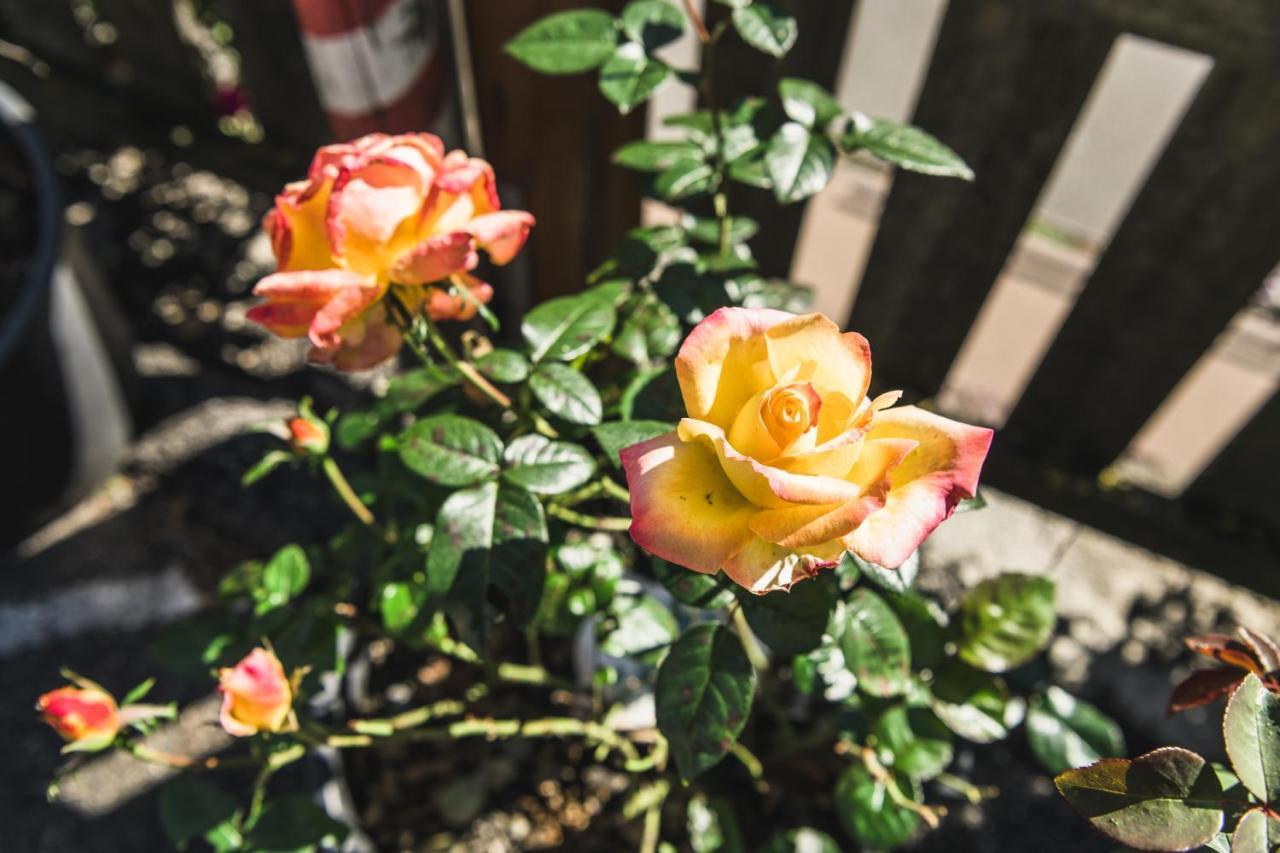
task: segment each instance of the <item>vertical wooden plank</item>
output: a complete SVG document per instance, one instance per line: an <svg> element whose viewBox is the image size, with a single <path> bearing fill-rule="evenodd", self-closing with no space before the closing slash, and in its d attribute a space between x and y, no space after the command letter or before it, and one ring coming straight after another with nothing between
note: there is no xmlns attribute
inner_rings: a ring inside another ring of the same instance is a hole
<svg viewBox="0 0 1280 853"><path fill-rule="evenodd" d="M237 0L215 0L213 6L217 13L233 30L235 47L240 57L241 82L251 95L254 112L264 129L266 143L306 150L329 141L331 135L304 54L296 18L291 0L256 0L252 4Z"/></svg>
<svg viewBox="0 0 1280 853"><path fill-rule="evenodd" d="M799 36L791 51L781 60L776 62L747 45L732 32L726 34L718 48L714 72L718 100L724 106L743 96L762 96L776 100L778 80L791 76L813 80L830 90L834 87L856 0L823 0L792 4L791 10L798 22ZM751 217L761 224L760 232L750 243L764 275L788 277L807 202L780 207L771 193L736 184L730 187L731 213ZM708 1L708 24L714 26L730 14L728 7Z"/></svg>
<svg viewBox="0 0 1280 853"><path fill-rule="evenodd" d="M468 17L486 157L492 162L500 181L519 190L519 203L539 220L526 249L534 282L534 300L582 289L586 274L602 261L617 239L639 221L640 189L634 174L611 165L610 153L622 144L644 134L644 112L641 108L622 118L598 91L596 73L553 78L531 71L503 52L503 45L524 27L547 14L583 6L580 0L502 0L502 13L473 11ZM625 4L624 0L593 4L618 14Z"/></svg>
<svg viewBox="0 0 1280 853"><path fill-rule="evenodd" d="M1193 510L1202 506L1211 511L1225 506L1267 522L1276 535L1280 537L1280 490L1276 486L1277 474L1280 470L1280 393L1276 393L1259 411L1187 490L1183 498Z"/></svg>
<svg viewBox="0 0 1280 853"><path fill-rule="evenodd" d="M1280 192L1280 124L1263 118L1280 114L1280 81L1270 69L1247 70L1217 66L1211 73L1095 269L1077 303L1007 423L1005 434L1053 464L1096 471L1115 460L1159 405L1252 296L1280 256L1280 218L1276 207Z"/></svg>
<svg viewBox="0 0 1280 853"><path fill-rule="evenodd" d="M187 113L199 112L199 105L208 103L209 98L197 52L180 37L175 19L174 0L95 0L95 7L101 16L115 26L116 38L113 47L130 73L130 78L123 81L183 109Z"/></svg>
<svg viewBox="0 0 1280 853"><path fill-rule="evenodd" d="M916 395L936 393L1029 217L1116 34L1061 2L1026 3L1019 0L951 0L913 121L957 150L977 173L972 184L901 172L897 173L848 325L871 339L879 387L903 388Z"/></svg>

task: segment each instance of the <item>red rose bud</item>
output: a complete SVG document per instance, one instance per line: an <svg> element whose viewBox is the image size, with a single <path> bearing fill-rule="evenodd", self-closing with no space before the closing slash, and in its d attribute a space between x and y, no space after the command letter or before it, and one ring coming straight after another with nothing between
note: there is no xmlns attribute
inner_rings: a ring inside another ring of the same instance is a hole
<svg viewBox="0 0 1280 853"><path fill-rule="evenodd" d="M60 734L64 739L82 749L102 748L111 743L121 727L116 703L111 695L100 689L88 687L66 686L42 695L38 700L37 708L44 720Z"/></svg>
<svg viewBox="0 0 1280 853"><path fill-rule="evenodd" d="M293 688L277 655L266 649L256 648L232 668L224 668L219 671L219 690L223 696L220 718L221 725L229 734L239 737L249 736L261 731L276 732L292 728Z"/></svg>
<svg viewBox="0 0 1280 853"><path fill-rule="evenodd" d="M288 421L287 426L289 433L289 444L294 451L299 454L311 454L322 455L328 451L330 437L327 425L317 419L298 416Z"/></svg>

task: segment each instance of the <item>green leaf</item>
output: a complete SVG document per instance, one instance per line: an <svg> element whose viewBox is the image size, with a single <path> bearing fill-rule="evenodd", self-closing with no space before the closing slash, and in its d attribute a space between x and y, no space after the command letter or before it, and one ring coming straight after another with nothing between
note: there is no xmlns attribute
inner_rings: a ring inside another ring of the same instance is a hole
<svg viewBox="0 0 1280 853"><path fill-rule="evenodd" d="M1231 838L1230 853L1272 853L1280 848L1280 819L1269 815L1260 808L1255 808L1248 811L1240 820Z"/></svg>
<svg viewBox="0 0 1280 853"><path fill-rule="evenodd" d="M792 313L805 313L811 309L815 294L811 287L778 279L767 279L755 276L735 280L734 284L737 296L743 308L771 308Z"/></svg>
<svg viewBox="0 0 1280 853"><path fill-rule="evenodd" d="M529 363L521 353L509 349L497 348L474 360L476 367L485 375L497 382L505 384L514 384L525 380L529 373Z"/></svg>
<svg viewBox="0 0 1280 853"><path fill-rule="evenodd" d="M244 839L236 824L241 814L238 812L231 817L205 832L202 837L216 853L237 853L243 849Z"/></svg>
<svg viewBox="0 0 1280 853"><path fill-rule="evenodd" d="M811 81L797 78L783 78L778 85L784 111L789 118L810 129L820 130L842 112L840 105L832 95L823 87Z"/></svg>
<svg viewBox="0 0 1280 853"><path fill-rule="evenodd" d="M547 358L559 361L570 361L583 354L612 331L616 317L611 301L592 291L553 299L543 303L527 313L522 322L522 333L530 348L532 359L535 363Z"/></svg>
<svg viewBox="0 0 1280 853"><path fill-rule="evenodd" d="M565 365L557 363L547 363L539 366L529 378L529 388L538 401L552 414L571 423L591 426L599 423L602 415L603 405L598 392L588 379L580 373Z"/></svg>
<svg viewBox="0 0 1280 853"><path fill-rule="evenodd" d="M820 645L831 613L838 599L836 579L833 573L823 573L811 579L797 583L787 592L776 592L765 595L756 595L743 591L737 596L751 630L771 649L781 655L790 656L810 651Z"/></svg>
<svg viewBox="0 0 1280 853"><path fill-rule="evenodd" d="M441 392L455 385L460 381L460 377L451 367L438 365L411 370L393 377L388 384L387 392L380 404L386 415L415 411Z"/></svg>
<svg viewBox="0 0 1280 853"><path fill-rule="evenodd" d="M1197 853L1232 853L1231 841L1231 837L1223 833L1219 832L1204 845L1197 849Z"/></svg>
<svg viewBox="0 0 1280 853"><path fill-rule="evenodd" d="M676 161L659 175L654 184L654 191L660 198L670 201L676 201L695 195L708 192L713 188L715 171L712 165L700 159L686 159Z"/></svg>
<svg viewBox="0 0 1280 853"><path fill-rule="evenodd" d="M295 544L290 544L278 550L264 568L262 576L262 585L263 599L260 605L259 612L282 606L304 590L309 582L311 571L307 555L301 547Z"/></svg>
<svg viewBox="0 0 1280 853"><path fill-rule="evenodd" d="M957 735L977 743L989 743L1003 739L1022 718L1024 707L1019 700L1011 700L1006 685L997 676L977 670L952 660L942 668L932 685L933 696L931 706L937 716Z"/></svg>
<svg viewBox="0 0 1280 853"><path fill-rule="evenodd" d="M679 38L685 29L685 17L682 11L664 0L633 0L623 10L621 18L623 31L634 42L639 42L650 52Z"/></svg>
<svg viewBox="0 0 1280 853"><path fill-rule="evenodd" d="M241 482L242 486L248 487L253 485L271 473L278 466L295 458L292 454L285 450L277 449L268 452L242 475Z"/></svg>
<svg viewBox="0 0 1280 853"><path fill-rule="evenodd" d="M393 582L385 585L379 600L379 604L383 625L389 633L395 634L407 628L415 619L423 602L419 586L401 582Z"/></svg>
<svg viewBox="0 0 1280 853"><path fill-rule="evenodd" d="M603 423L593 428L592 433L609 459L616 468L621 466L619 452L626 448L671 432L675 429L674 424L665 421L645 420L634 420Z"/></svg>
<svg viewBox="0 0 1280 853"><path fill-rule="evenodd" d="M774 835L759 853L840 853L841 849L834 839L819 830L807 827L787 831Z"/></svg>
<svg viewBox="0 0 1280 853"><path fill-rule="evenodd" d="M1052 774L1093 763L1103 758L1123 756L1126 752L1123 734L1118 725L1095 707L1072 696L1059 688L1051 686L1041 695L1034 698L1029 705L1026 721L1026 731L1031 749L1044 768Z"/></svg>
<svg viewBox="0 0 1280 853"><path fill-rule="evenodd" d="M1259 678L1251 672L1235 691L1228 702L1223 721L1223 727L1226 750L1237 776L1250 793L1265 803L1280 804L1280 696L1270 692Z"/></svg>
<svg viewBox="0 0 1280 853"><path fill-rule="evenodd" d="M618 107L624 115L649 98L653 93L671 74L670 68L662 61L646 54L644 46L635 42L627 42L619 46L600 70L599 89L604 96Z"/></svg>
<svg viewBox="0 0 1280 853"><path fill-rule="evenodd" d="M615 353L635 363L644 365L672 354L680 344L682 331L678 317L660 300L651 294L647 293L637 297L628 311L624 311L625 319L612 343L612 348Z"/></svg>
<svg viewBox="0 0 1280 853"><path fill-rule="evenodd" d="M908 707L899 703L881 714L872 731L880 744L893 753L893 767L914 779L924 781L936 777L946 769L953 757L952 734L933 712L926 708Z"/></svg>
<svg viewBox="0 0 1280 853"><path fill-rule="evenodd" d="M655 576L676 599L687 606L711 610L729 606L734 602L733 584L721 574L710 575L685 568L655 557L652 561Z"/></svg>
<svg viewBox="0 0 1280 853"><path fill-rule="evenodd" d="M861 571L865 575L881 588L894 593L904 593L911 589L919 572L919 555L917 550L897 569L889 569L862 559L850 552L849 556Z"/></svg>
<svg viewBox="0 0 1280 853"><path fill-rule="evenodd" d="M524 64L540 72L550 74L573 74L596 68L607 60L613 52L617 39L617 21L613 16L599 10L584 9L557 13L537 21L523 30L505 46L506 52Z"/></svg>
<svg viewBox="0 0 1280 853"><path fill-rule="evenodd" d="M877 157L907 170L936 176L955 177L968 181L973 180L973 172L959 155L931 135L917 127L882 119L873 119L861 114L854 114L841 140L841 146L848 154L862 148Z"/></svg>
<svg viewBox="0 0 1280 853"><path fill-rule="evenodd" d="M505 459L510 468L503 474L506 479L537 494L550 495L563 493L587 482L595 472L595 462L590 453L576 444L550 440L538 434L528 434L515 439L506 448Z"/></svg>
<svg viewBox="0 0 1280 853"><path fill-rule="evenodd" d="M885 697L900 695L906 691L910 681L910 642L902 623L881 597L867 588L857 588L849 598L845 612L845 619L840 644L848 668L858 679L859 689L870 695Z"/></svg>
<svg viewBox="0 0 1280 853"><path fill-rule="evenodd" d="M705 153L701 147L688 142L678 141L636 141L627 144L615 151L612 158L614 163L634 170L648 172L662 172L681 162L697 162L705 159Z"/></svg>
<svg viewBox="0 0 1280 853"><path fill-rule="evenodd" d="M425 418L412 424L398 439L398 449L401 460L410 470L431 481L447 486L468 486L494 476L498 473L502 450L502 442L494 432L482 423L462 416L445 414Z"/></svg>
<svg viewBox="0 0 1280 853"><path fill-rule="evenodd" d="M333 837L340 840L346 837L347 830L346 826L330 817L306 796L296 795L268 802L258 819L247 834L247 841L254 851L294 851L319 843L327 837Z"/></svg>
<svg viewBox="0 0 1280 853"><path fill-rule="evenodd" d="M729 170L729 176L734 180L752 187L763 189L772 189L772 182L767 165L767 150L762 148L750 156L746 156L731 163Z"/></svg>
<svg viewBox="0 0 1280 853"><path fill-rule="evenodd" d="M717 247L720 240L720 221L713 217L698 217L687 215L682 218L682 226L693 240ZM729 242L731 246L747 241L758 232L759 226L756 220L743 216L729 218Z"/></svg>
<svg viewBox="0 0 1280 853"><path fill-rule="evenodd" d="M1107 759L1086 767L1065 772L1054 779L1058 790L1074 809L1110 838L1130 846L1150 850L1185 850L1208 842L1215 837L1223 823L1222 790L1212 769L1198 754L1180 748L1164 747L1135 759Z"/></svg>
<svg viewBox="0 0 1280 853"><path fill-rule="evenodd" d="M770 142L765 158L765 163L775 196L783 204L802 200L822 190L828 182L834 165L835 153L833 146L824 136L812 132L799 123L787 122L776 131Z"/></svg>
<svg viewBox="0 0 1280 853"><path fill-rule="evenodd" d="M659 669L655 690L657 725L667 739L677 770L685 781L691 780L720 761L743 730L750 712L756 685L756 675L736 635L723 625L704 623L689 628L671 648Z"/></svg>
<svg viewBox="0 0 1280 853"><path fill-rule="evenodd" d="M659 421L672 424L671 429L675 430L675 423L685 416L684 401L680 395L680 384L676 380L676 372L669 367L657 367L638 374L622 392L622 398L618 406L624 419L633 423L637 421Z"/></svg>
<svg viewBox="0 0 1280 853"><path fill-rule="evenodd" d="M616 627L605 638L600 647L605 654L616 657L637 656L667 645L674 641L679 632L679 627L673 614L662 603L651 595L621 597L615 608L617 619Z"/></svg>
<svg viewBox="0 0 1280 853"><path fill-rule="evenodd" d="M199 837L232 817L236 810L236 803L233 798L211 782L206 776L188 773L177 776L162 788L159 795L159 816L161 825L166 835L175 846L182 846L192 839Z"/></svg>
<svg viewBox="0 0 1280 853"><path fill-rule="evenodd" d="M755 0L749 5L733 9L732 17L733 23L739 35L745 42L758 50L777 58L784 56L795 43L799 31L796 19L782 12L769 0Z"/></svg>
<svg viewBox="0 0 1280 853"><path fill-rule="evenodd" d="M917 814L895 803L887 792L887 782L876 779L862 764L852 764L840 775L835 791L835 802L838 815L844 828L859 844L872 849L892 848L904 843L915 831L919 819ZM900 790L911 795L916 792L905 774L893 772L893 777Z"/></svg>
<svg viewBox="0 0 1280 853"><path fill-rule="evenodd" d="M465 602L478 612L482 608L488 586L514 576L519 586L503 590L509 597L522 602L536 581L539 596L544 580L543 556L547 534L545 519L541 505L535 496L526 490L510 483L489 482L472 488L456 491L446 499L439 510L427 563L427 590L431 598L448 594Z"/></svg>
<svg viewBox="0 0 1280 853"><path fill-rule="evenodd" d="M961 659L978 668L993 672L1004 672L1021 665L1041 651L1051 638L1056 620L1054 582L1046 577L1015 573L1008 573L981 582L965 595L958 617L960 636L958 653Z"/></svg>
<svg viewBox="0 0 1280 853"><path fill-rule="evenodd" d="M917 669L934 669L946 659L947 615L934 601L926 599L912 590L901 593L890 593L885 596L887 602L901 621L910 640L913 666Z"/></svg>

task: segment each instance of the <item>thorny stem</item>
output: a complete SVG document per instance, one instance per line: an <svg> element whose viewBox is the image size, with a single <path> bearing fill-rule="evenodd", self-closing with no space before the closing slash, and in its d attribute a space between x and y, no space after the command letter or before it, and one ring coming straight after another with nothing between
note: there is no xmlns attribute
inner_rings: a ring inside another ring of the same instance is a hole
<svg viewBox="0 0 1280 853"><path fill-rule="evenodd" d="M574 525L588 529L615 532L624 532L630 529L632 519L623 517L603 517L584 514L555 503L548 503L545 508L548 514Z"/></svg>
<svg viewBox="0 0 1280 853"><path fill-rule="evenodd" d="M372 527L377 523L372 513L356 494L334 459L328 455L324 455L322 462L322 467L326 476L339 496L351 511L364 525Z"/></svg>
<svg viewBox="0 0 1280 853"><path fill-rule="evenodd" d="M985 799L992 799L999 795L999 789L992 786L977 786L964 779L947 772L943 772L936 776L934 781L964 796L970 803L975 805L979 804Z"/></svg>
<svg viewBox="0 0 1280 853"><path fill-rule="evenodd" d="M390 313L405 335L405 339L420 360L426 366L431 366L433 362L423 343L424 336L445 361L470 384L492 401L505 409L511 408L511 400L484 377L470 362L459 359L432 320L422 312L414 312L393 289L389 302L393 309Z"/></svg>
<svg viewBox="0 0 1280 853"><path fill-rule="evenodd" d="M940 816L946 812L939 807L933 807L919 803L901 791L893 774L881 764L873 749L859 745L861 759L869 773L884 786L891 800L900 807L917 815L932 829L936 829L940 823Z"/></svg>

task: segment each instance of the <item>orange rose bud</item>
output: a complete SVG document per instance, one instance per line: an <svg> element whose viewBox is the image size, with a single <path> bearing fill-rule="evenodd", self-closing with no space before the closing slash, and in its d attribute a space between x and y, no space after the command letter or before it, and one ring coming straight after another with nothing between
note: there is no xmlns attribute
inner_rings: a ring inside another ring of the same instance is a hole
<svg viewBox="0 0 1280 853"><path fill-rule="evenodd" d="M231 735L241 737L252 735L258 732L276 732L294 728L294 720L292 711L293 687L285 673L283 666L274 653L263 648L256 648L232 668L219 669L219 689L223 697L220 718L221 726Z"/></svg>
<svg viewBox="0 0 1280 853"><path fill-rule="evenodd" d="M308 453L322 455L327 452L330 438L328 428L324 423L301 416L290 419L286 424L290 435L289 442L290 446L296 453L303 455Z"/></svg>
<svg viewBox="0 0 1280 853"><path fill-rule="evenodd" d="M116 703L111 695L100 689L74 686L66 686L44 694L38 699L37 708L44 720L67 741L87 749L106 747L114 739L121 726Z"/></svg>

